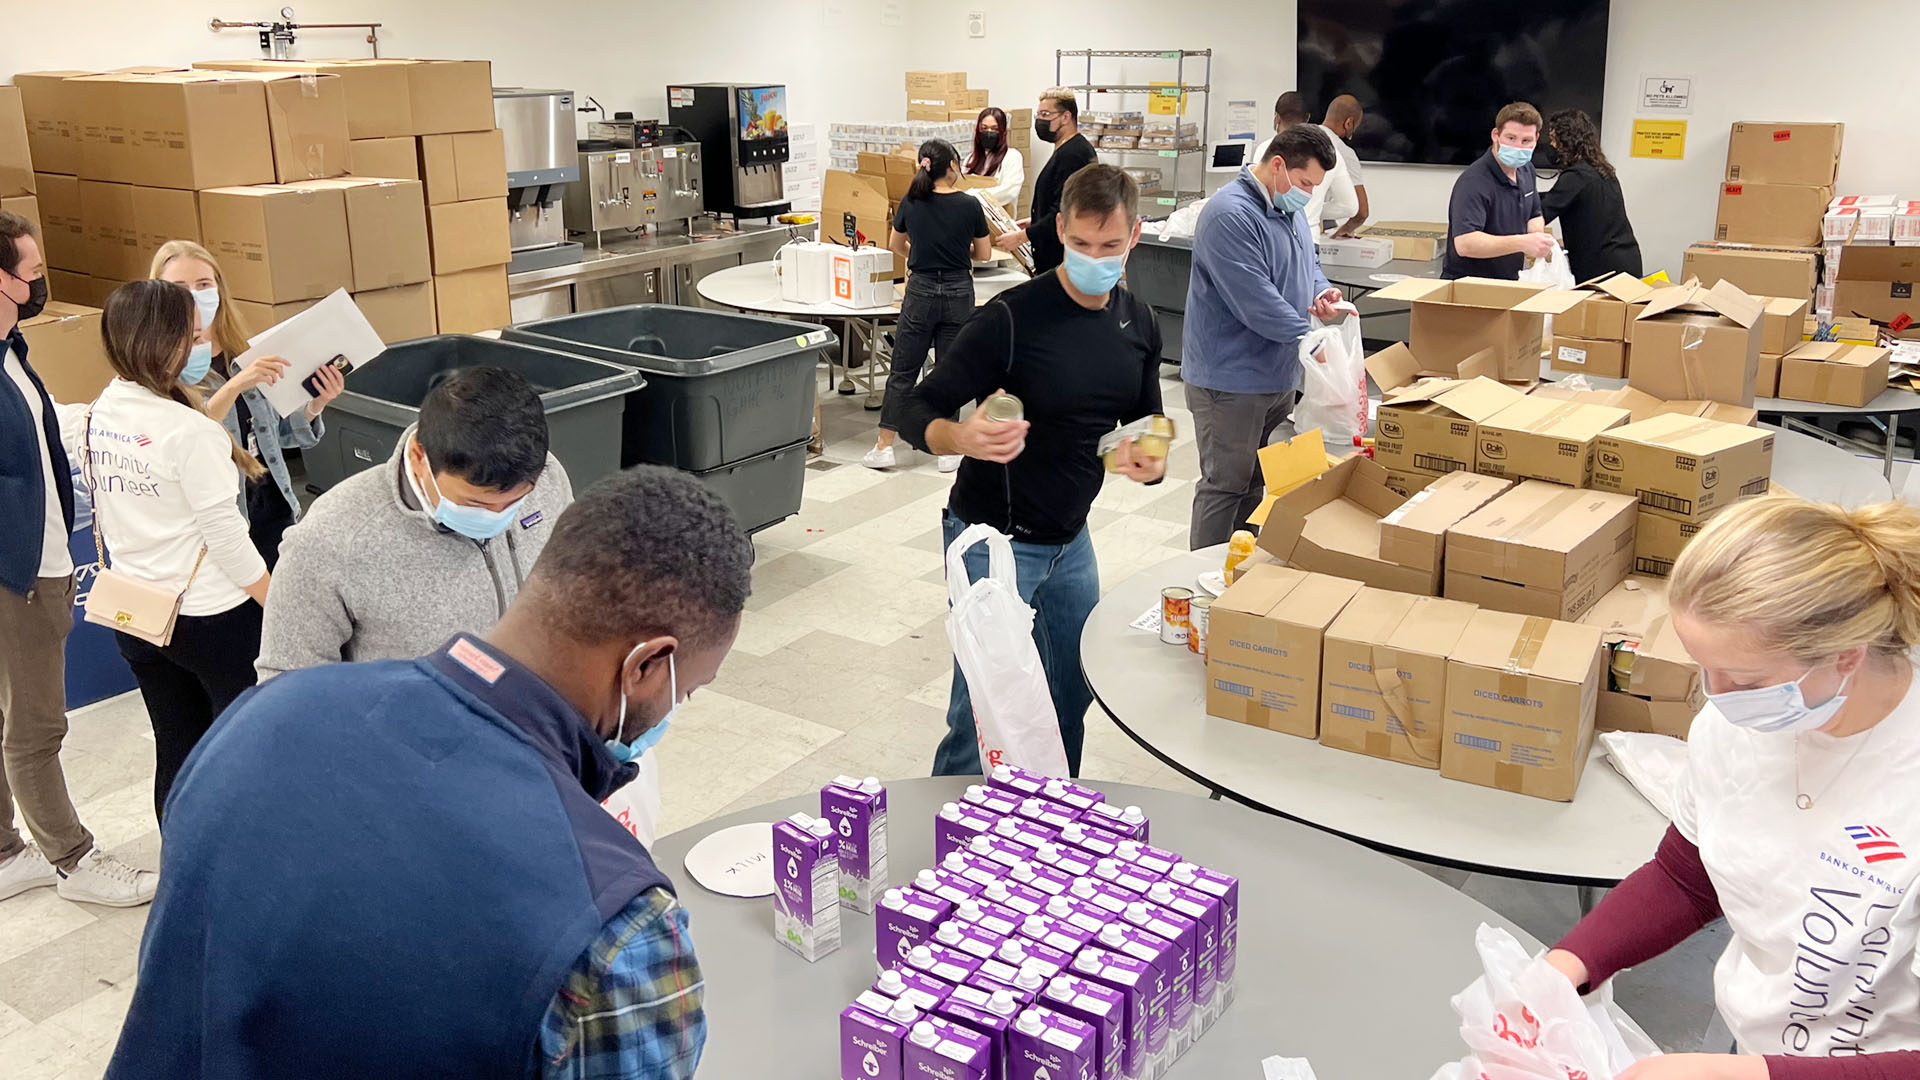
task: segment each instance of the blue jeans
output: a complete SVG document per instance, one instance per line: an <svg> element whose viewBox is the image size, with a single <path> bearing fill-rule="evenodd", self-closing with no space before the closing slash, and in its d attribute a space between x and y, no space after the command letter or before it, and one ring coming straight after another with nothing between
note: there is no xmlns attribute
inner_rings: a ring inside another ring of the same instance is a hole
<svg viewBox="0 0 1920 1080"><path fill-rule="evenodd" d="M1012 542L1019 595L1036 610L1033 634L1048 682L1072 776L1079 775L1085 731L1084 718L1093 698L1080 664L1080 641L1084 624L1099 598L1098 568L1089 532L1085 528L1065 546ZM973 710L965 679L956 661L947 719L949 731L935 753L934 776L982 774ZM977 544L964 555L969 582L987 573L987 547ZM943 541L950 546L969 525L943 509Z"/></svg>

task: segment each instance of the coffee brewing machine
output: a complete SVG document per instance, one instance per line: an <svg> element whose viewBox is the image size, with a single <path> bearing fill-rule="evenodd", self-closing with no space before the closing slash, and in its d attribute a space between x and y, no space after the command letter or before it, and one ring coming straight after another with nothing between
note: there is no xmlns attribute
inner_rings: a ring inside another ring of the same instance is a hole
<svg viewBox="0 0 1920 1080"><path fill-rule="evenodd" d="M568 187L564 209L570 231L593 234L597 247L604 232L616 230L632 232L648 227L668 226L677 231L691 232L692 220L705 214L701 147L688 133L652 120L634 120L630 113L620 112L611 120L594 121L588 125L589 138L578 142L577 158L581 182Z"/></svg>
<svg viewBox="0 0 1920 1080"><path fill-rule="evenodd" d="M508 186L509 237L512 254L509 272L519 272L581 262L584 254L581 243L569 241L561 207L565 192L579 186L580 170L575 151L575 112L573 91L565 90L495 87L493 91L496 122L503 134Z"/></svg>
<svg viewBox="0 0 1920 1080"><path fill-rule="evenodd" d="M785 85L745 83L701 83L668 86L668 123L686 129L701 145L707 209L742 219L767 219L790 211L781 167L790 157Z"/></svg>

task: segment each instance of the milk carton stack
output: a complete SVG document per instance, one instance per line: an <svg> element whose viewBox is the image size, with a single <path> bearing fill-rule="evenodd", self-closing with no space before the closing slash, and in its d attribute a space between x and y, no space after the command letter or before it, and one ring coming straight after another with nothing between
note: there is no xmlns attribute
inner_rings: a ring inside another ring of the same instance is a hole
<svg viewBox="0 0 1920 1080"><path fill-rule="evenodd" d="M1884 247L1895 243L1896 221L1904 232L1913 232L1916 221L1909 210L1910 204L1892 195L1846 195L1834 197L1822 221L1823 260L1820 286L1816 291L1814 310L1823 314L1831 314L1839 270L1846 247Z"/></svg>
<svg viewBox="0 0 1920 1080"><path fill-rule="evenodd" d="M841 1014L843 1080L889 1077L985 1080L1157 1080L1210 1029L1233 998L1239 902L1238 881L1150 841L1150 823L1137 807L1112 805L1097 790L1003 766L935 814L936 864L889 888L872 878L879 979ZM849 799L861 785L843 777L828 788L835 799ZM885 795L868 790L863 804L870 808Z"/></svg>

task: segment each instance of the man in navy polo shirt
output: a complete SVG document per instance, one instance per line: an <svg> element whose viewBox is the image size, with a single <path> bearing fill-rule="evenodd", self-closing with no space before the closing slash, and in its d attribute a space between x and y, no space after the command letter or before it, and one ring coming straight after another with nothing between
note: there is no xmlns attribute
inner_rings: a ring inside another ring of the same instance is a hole
<svg viewBox="0 0 1920 1080"><path fill-rule="evenodd" d="M1548 258L1554 243L1547 232L1532 157L1542 122L1539 112L1527 102L1515 102L1504 107L1497 115L1489 153L1465 168L1453 188L1449 209L1449 241L1443 257L1442 278L1472 277L1517 280L1527 258Z"/></svg>

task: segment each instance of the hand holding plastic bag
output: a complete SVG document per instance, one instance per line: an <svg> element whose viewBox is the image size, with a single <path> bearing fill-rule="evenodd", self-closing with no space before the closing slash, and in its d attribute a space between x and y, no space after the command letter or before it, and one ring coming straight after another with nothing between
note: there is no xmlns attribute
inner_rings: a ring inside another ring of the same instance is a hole
<svg viewBox="0 0 1920 1080"><path fill-rule="evenodd" d="M973 708L983 772L1005 763L1049 777L1067 777L1068 763L1047 680L1032 633L1034 611L1020 596L1010 538L987 525L975 524L959 535L947 550L947 577L951 606L948 622L949 638ZM971 582L964 561L965 552L981 541L988 545L988 574Z"/></svg>
<svg viewBox="0 0 1920 1080"><path fill-rule="evenodd" d="M1519 273L1519 281L1541 284L1560 289L1572 289L1577 286L1565 251L1556 237L1553 241L1552 251L1547 258L1535 260Z"/></svg>
<svg viewBox="0 0 1920 1080"><path fill-rule="evenodd" d="M1320 427L1329 452L1339 454L1352 452L1355 438L1364 435L1368 429L1369 415L1360 320L1353 304L1344 302L1335 306L1345 316L1328 325L1313 318L1314 328L1300 341L1299 362L1302 372L1302 396L1293 413L1293 424L1298 432Z"/></svg>

